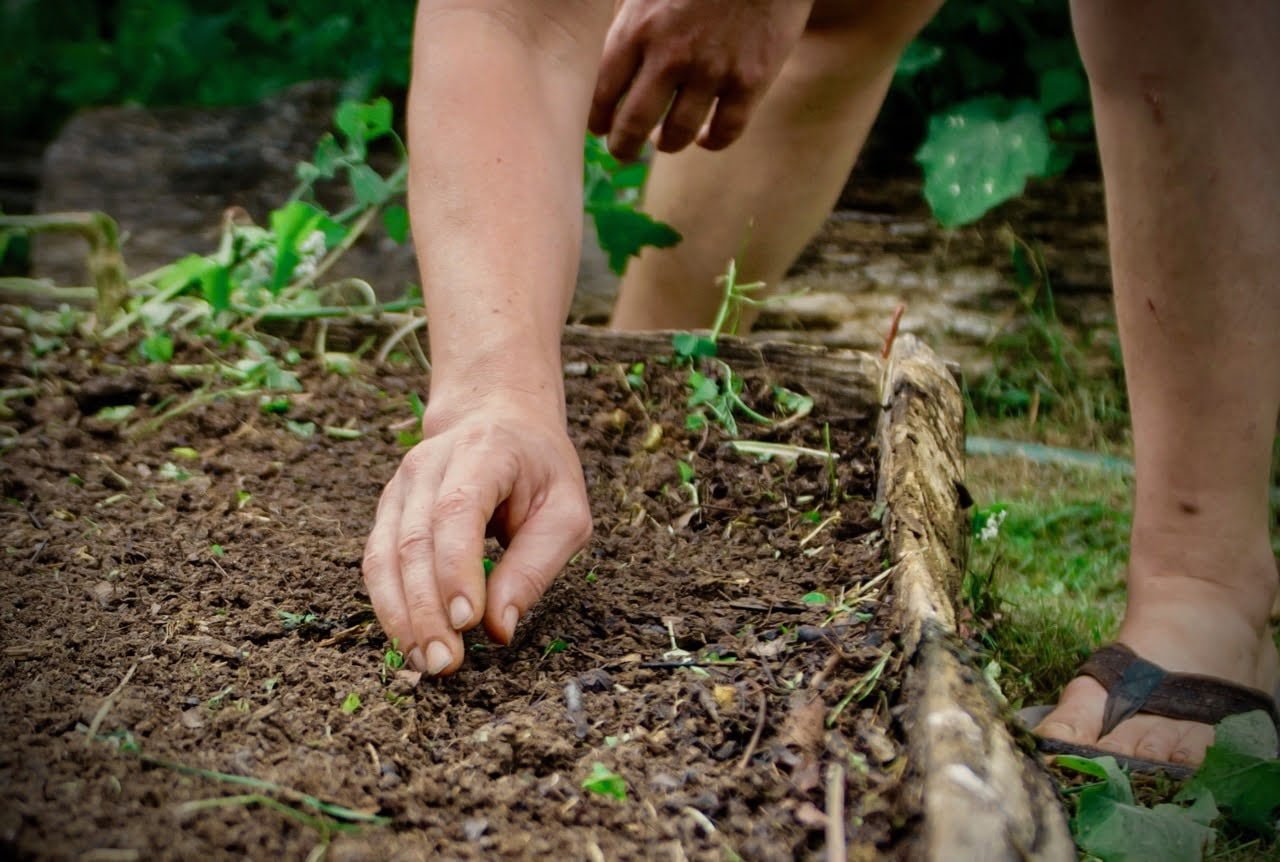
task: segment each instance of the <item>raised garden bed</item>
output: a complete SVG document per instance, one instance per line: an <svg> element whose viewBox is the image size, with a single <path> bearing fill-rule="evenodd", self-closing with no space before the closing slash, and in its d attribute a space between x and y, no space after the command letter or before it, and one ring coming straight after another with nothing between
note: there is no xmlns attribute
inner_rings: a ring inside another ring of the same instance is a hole
<svg viewBox="0 0 1280 862"><path fill-rule="evenodd" d="M981 677L959 658L951 601L963 561L960 398L949 372L913 339L901 337L889 362L859 353L725 341L719 354L745 380L744 401L769 413L775 384L813 398L809 416L741 428L737 437L791 447L767 462L734 449L722 428L686 431L686 370L671 367L671 338L569 330L564 348L570 422L590 488L597 532L503 650L472 636L465 668L445 681L418 680L390 659L359 579L362 548L380 491L401 457L409 393L426 391L421 373L389 364L344 377L302 367L309 394L294 397L285 422L249 398L211 403L132 438L123 429L191 394L191 379L85 343L33 359L27 332L4 327L4 388L32 390L7 399L12 433L0 458L6 562L0 599L0 714L8 731L0 748L0 843L7 855L40 859L389 858L754 859L827 858L1070 859L1074 854L1049 783L1009 736Z"/></svg>

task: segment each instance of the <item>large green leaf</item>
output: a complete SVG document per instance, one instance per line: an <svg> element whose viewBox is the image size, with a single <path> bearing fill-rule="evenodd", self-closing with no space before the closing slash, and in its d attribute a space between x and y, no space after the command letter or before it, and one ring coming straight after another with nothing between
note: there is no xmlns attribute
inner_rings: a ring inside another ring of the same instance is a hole
<svg viewBox="0 0 1280 862"><path fill-rule="evenodd" d="M1215 834L1209 825L1218 815L1211 795L1207 794L1190 807L1168 804L1147 808L1136 804L1128 778L1111 756L1089 759L1071 756L1056 757L1056 764L1099 779L1099 783L1087 786L1080 791L1072 825L1075 838L1081 848L1107 862L1200 862L1205 852L1212 848Z"/></svg>
<svg viewBox="0 0 1280 862"><path fill-rule="evenodd" d="M962 103L930 119L927 138L915 156L925 171L925 196L939 221L945 226L954 227L974 221L996 205L1021 193L1029 177L1046 175L1053 149L1040 107L1029 99L1012 103L1002 98L985 98Z"/></svg>
<svg viewBox="0 0 1280 862"><path fill-rule="evenodd" d="M1209 748L1200 769L1178 796L1179 800L1211 797L1222 807L1233 822L1266 836L1272 836L1276 833L1277 814L1280 809L1280 761L1270 756L1276 753L1276 729L1265 712L1257 711L1227 718L1217 726L1214 745Z"/></svg>
<svg viewBox="0 0 1280 862"><path fill-rule="evenodd" d="M657 221L626 204L610 203L591 203L587 209L594 221L600 246L608 256L610 269L620 276L625 270L628 259L647 246L662 248L673 246L681 240L681 235L671 226Z"/></svg>

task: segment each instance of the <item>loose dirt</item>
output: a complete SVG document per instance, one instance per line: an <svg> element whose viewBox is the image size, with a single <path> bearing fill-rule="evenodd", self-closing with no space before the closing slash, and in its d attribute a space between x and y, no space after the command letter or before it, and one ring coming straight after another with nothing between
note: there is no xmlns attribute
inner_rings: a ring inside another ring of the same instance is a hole
<svg viewBox="0 0 1280 862"><path fill-rule="evenodd" d="M893 707L899 680L888 594L868 583L882 572L885 553L874 505L873 417L821 402L811 417L778 430L747 424L741 436L825 450L824 424L838 459L833 475L821 458L765 463L730 451L722 431L685 431L685 374L647 357L566 353L570 432L584 460L597 532L504 649L471 635L465 667L438 683L386 667L384 641L360 581L361 550L382 487L405 450L394 426L413 423L407 395L427 390L425 377L402 366L367 367L347 378L300 366L309 394L292 396L288 419L360 431L360 438L299 437L251 398L214 403L131 441L120 428L189 396L196 384L117 352L77 345L33 359L30 337L9 318L0 329L3 388L31 387L36 395L10 398L0 473L5 566L0 578L0 721L0 856L39 859L304 859L342 824L311 809L299 792L388 821L335 835L327 858L786 859L816 857L825 843L828 786L842 777L850 858L895 858L914 813L898 783L905 764ZM804 391L804 382L751 372L743 394L750 405L771 413L773 383ZM598 762L626 780L625 801L589 792L581 785ZM268 780L296 792L264 792L293 812L256 800L214 801L258 792L228 777ZM647 359L644 386L633 391L624 380L626 366ZM681 485L678 459L693 466L700 506ZM102 407L135 405L125 422L102 419ZM803 600L814 590L847 601L842 609ZM653 421L666 432L652 452L642 445ZM208 362L208 355L190 347L177 361ZM223 780L189 773L177 766L217 771Z"/></svg>

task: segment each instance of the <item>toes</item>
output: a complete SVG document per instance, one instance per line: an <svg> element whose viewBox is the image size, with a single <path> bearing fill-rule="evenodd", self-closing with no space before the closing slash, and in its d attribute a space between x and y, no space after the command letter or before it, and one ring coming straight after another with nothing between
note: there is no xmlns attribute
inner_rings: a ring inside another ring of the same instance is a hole
<svg viewBox="0 0 1280 862"><path fill-rule="evenodd" d="M1180 741L1187 732L1184 723L1171 721L1167 719L1157 719L1152 721L1134 748L1134 756L1147 760L1169 762Z"/></svg>
<svg viewBox="0 0 1280 862"><path fill-rule="evenodd" d="M1091 744L1097 740L1101 726L1101 718L1106 698L1106 692L1099 683L1088 677L1078 677L1066 686L1057 706L1033 731L1040 736L1076 744Z"/></svg>
<svg viewBox="0 0 1280 862"><path fill-rule="evenodd" d="M1187 728L1171 751L1168 760L1174 763L1190 765L1198 765L1203 761L1206 750L1214 742L1214 731L1210 726L1199 724L1187 724Z"/></svg>

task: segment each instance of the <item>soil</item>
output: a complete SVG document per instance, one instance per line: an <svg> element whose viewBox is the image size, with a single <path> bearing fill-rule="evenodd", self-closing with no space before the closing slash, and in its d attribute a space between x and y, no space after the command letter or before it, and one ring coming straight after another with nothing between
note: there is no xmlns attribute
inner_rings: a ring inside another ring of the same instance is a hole
<svg viewBox="0 0 1280 862"><path fill-rule="evenodd" d="M139 367L122 345L113 353L76 344L35 359L25 331L0 326L3 388L32 387L38 395L10 398L0 473L5 566L0 578L0 721L0 856L37 859L304 859L335 833L327 858L793 859L819 857L825 838L828 782L842 764L849 858L897 858L916 813L899 783L906 762L894 706L900 678L888 595L868 582L882 572L885 550L875 509L874 417L827 403L781 430L744 425L750 436L823 450L825 425L838 458L834 481L823 459L763 463L730 451L720 430L684 431L684 372L642 357L566 352L570 432L583 458L596 522L595 538L565 571L505 650L471 635L467 663L456 676L437 683L391 667L359 575L363 543L380 491L405 449L396 429L414 424L406 396L427 386L418 372L390 364L344 378L302 365L308 393L293 397L288 419L360 430L360 438L299 437L251 398L214 403L130 440L121 427L187 397L197 385L162 366ZM307 807L298 792L388 820L352 833ZM211 801L256 792L231 778L246 775L293 789L265 794L314 818L308 823L259 801L217 805ZM746 373L745 400L768 413L773 383L804 391L804 381ZM597 762L626 780L625 801L592 793L581 786ZM618 363L648 360L645 385L633 394ZM678 459L694 467L701 506L680 485ZM811 590L849 598L847 609L804 602ZM136 405L124 424L101 418L102 407ZM642 446L652 419L666 430L653 452ZM838 711L840 700L865 681L865 693ZM207 362L193 346L176 361Z"/></svg>

